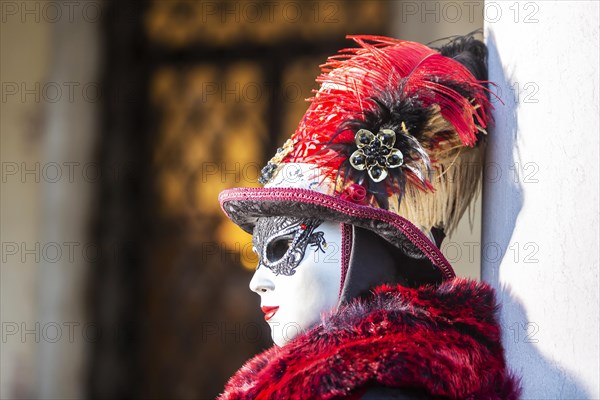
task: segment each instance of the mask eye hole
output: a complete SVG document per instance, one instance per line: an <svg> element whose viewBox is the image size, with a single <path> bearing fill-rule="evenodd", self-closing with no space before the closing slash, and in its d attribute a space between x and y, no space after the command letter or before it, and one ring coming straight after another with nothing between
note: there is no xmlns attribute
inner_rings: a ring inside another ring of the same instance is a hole
<svg viewBox="0 0 600 400"><path fill-rule="evenodd" d="M288 251L292 243L292 237L280 237L273 240L267 245L266 252L266 257L269 262L272 263L276 262L282 259Z"/></svg>

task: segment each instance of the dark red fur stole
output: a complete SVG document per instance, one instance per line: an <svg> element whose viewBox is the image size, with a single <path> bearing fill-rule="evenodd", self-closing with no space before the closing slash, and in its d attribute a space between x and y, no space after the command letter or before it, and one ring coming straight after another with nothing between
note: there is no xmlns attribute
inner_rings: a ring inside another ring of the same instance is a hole
<svg viewBox="0 0 600 400"><path fill-rule="evenodd" d="M358 396L367 388L374 385L402 388L423 388L433 397L457 399L517 399L520 391L518 380L507 371L497 316L497 306L493 289L483 283L458 278L435 287L408 289L403 287L379 286L369 301L356 301L323 318L322 323L281 348L275 346L250 360L230 379L220 399L328 399L351 398Z"/></svg>

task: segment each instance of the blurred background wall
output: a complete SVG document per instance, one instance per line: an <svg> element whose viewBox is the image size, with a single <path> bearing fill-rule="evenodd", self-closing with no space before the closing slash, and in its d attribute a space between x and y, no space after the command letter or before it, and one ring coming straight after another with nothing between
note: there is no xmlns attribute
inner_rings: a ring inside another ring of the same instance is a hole
<svg viewBox="0 0 600 400"><path fill-rule="evenodd" d="M88 4L85 15L80 12L70 14L60 2L0 2L1 34L1 105L0 118L1 140L1 284L0 289L2 334L0 368L0 398L80 398L85 391L90 343L94 329L89 329L89 314L85 308L90 265L97 247L89 235L91 219L98 205L92 195L100 186L93 154L98 143L100 57L101 30L98 23L92 22L100 10L100 4Z"/></svg>
<svg viewBox="0 0 600 400"><path fill-rule="evenodd" d="M483 3L387 1L352 2L332 1L160 1L120 2L73 1L69 2L7 1L1 2L1 153L2 161L1 216L2 267L0 276L2 329L0 384L0 398L213 398L222 388L227 378L251 356L271 344L268 329L258 308L259 299L247 289L255 261L249 247L250 238L222 217L216 195L225 187L257 185L258 171L293 130L306 109L320 62L348 44L345 34L381 34L425 42L483 27ZM445 251L460 275L479 278L480 207L478 203L453 237L446 239Z"/></svg>

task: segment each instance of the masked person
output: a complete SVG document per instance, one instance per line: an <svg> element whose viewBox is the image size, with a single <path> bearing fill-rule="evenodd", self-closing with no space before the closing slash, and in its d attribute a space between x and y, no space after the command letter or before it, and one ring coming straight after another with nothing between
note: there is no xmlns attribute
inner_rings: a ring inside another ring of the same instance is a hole
<svg viewBox="0 0 600 400"><path fill-rule="evenodd" d="M229 188L218 196L225 214L243 229L253 234L253 247L260 260L249 287L258 294L276 345L248 361L229 381L221 399L367 399L390 398L513 399L519 397L519 382L506 370L494 291L484 283L458 278L439 248L444 235L451 232L479 190L483 149L491 105L488 97L485 44L469 36L457 38L438 50L416 43L383 37L350 36L359 45L329 58L317 80L321 85L296 131L261 172L262 188Z"/></svg>

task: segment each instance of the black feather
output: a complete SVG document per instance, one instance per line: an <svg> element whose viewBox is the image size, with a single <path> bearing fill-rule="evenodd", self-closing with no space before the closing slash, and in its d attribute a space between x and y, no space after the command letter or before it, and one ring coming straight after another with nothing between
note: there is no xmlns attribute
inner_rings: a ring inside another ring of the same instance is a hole
<svg viewBox="0 0 600 400"><path fill-rule="evenodd" d="M487 62L487 46L481 41L474 38L473 34L478 32L462 36L454 37L446 44L439 48L435 48L443 55L457 61L466 67L473 75L477 79L483 81L488 81Z"/></svg>

